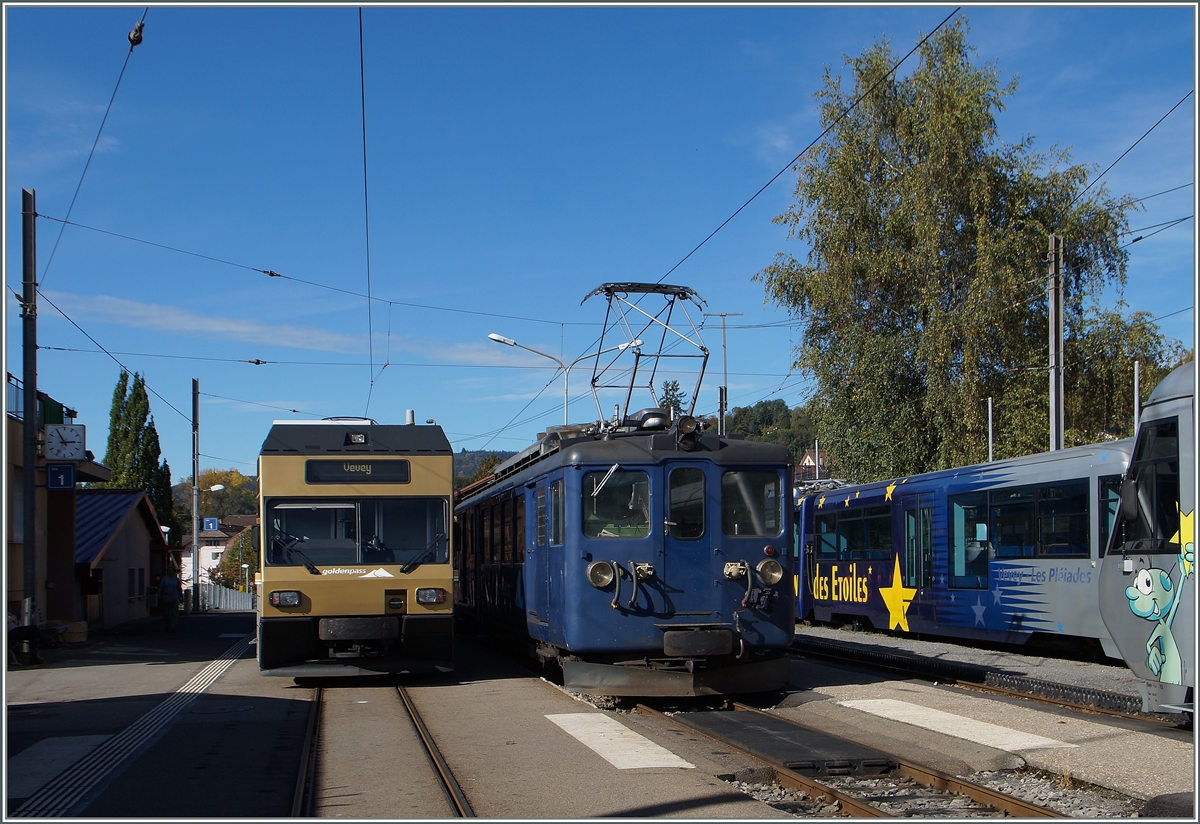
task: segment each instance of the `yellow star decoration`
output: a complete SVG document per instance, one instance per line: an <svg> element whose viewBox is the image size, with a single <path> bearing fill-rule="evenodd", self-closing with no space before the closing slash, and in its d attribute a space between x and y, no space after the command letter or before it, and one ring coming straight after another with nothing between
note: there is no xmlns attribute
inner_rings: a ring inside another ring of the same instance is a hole
<svg viewBox="0 0 1200 824"><path fill-rule="evenodd" d="M897 485L894 481L886 487L885 501L892 501L892 495Z"/></svg>
<svg viewBox="0 0 1200 824"><path fill-rule="evenodd" d="M907 619L907 610L911 601L917 592L916 588L910 588L902 586L902 580L898 553L895 558L894 572L892 582L888 588L880 587L879 592L889 611L889 630L898 628L905 632L909 631Z"/></svg>
<svg viewBox="0 0 1200 824"><path fill-rule="evenodd" d="M850 507L850 497L848 496L844 503L846 507Z"/></svg>
<svg viewBox="0 0 1200 824"><path fill-rule="evenodd" d="M857 500L859 498L860 492L858 491L856 491L854 497Z"/></svg>
<svg viewBox="0 0 1200 824"><path fill-rule="evenodd" d="M823 508L826 499L824 495L818 499L818 507L816 508L820 509Z"/></svg>
<svg viewBox="0 0 1200 824"><path fill-rule="evenodd" d="M1185 514L1180 511L1180 529L1172 538L1170 542L1178 544L1180 548L1181 566L1184 578L1191 576L1194 565L1194 511ZM1189 560L1185 555L1189 552L1193 553L1193 557Z"/></svg>

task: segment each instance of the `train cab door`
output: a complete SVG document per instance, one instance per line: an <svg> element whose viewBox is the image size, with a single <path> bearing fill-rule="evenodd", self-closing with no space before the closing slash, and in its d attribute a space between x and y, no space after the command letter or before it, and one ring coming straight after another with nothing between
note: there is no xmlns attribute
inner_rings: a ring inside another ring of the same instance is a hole
<svg viewBox="0 0 1200 824"><path fill-rule="evenodd" d="M699 621L710 618L718 607L717 599L720 588L714 586L714 549L720 546L719 535L713 534L718 524L708 514L719 511L719 485L707 477L703 468L694 464L668 463L662 469L665 495L661 496L665 503L663 517L664 539L662 545L659 576L662 584L663 611L673 616L693 616Z"/></svg>
<svg viewBox="0 0 1200 824"><path fill-rule="evenodd" d="M932 532L934 495L930 493L901 496L903 541L898 545L902 547L901 570L903 586L917 589L909 609L921 620L936 626L937 621L935 596L933 592L933 541Z"/></svg>

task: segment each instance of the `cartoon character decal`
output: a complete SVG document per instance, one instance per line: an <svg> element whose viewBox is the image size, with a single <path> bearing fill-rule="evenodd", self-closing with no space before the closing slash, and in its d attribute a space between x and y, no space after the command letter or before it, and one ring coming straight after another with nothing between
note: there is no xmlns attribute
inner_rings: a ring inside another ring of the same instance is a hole
<svg viewBox="0 0 1200 824"><path fill-rule="evenodd" d="M1137 616L1156 624L1146 643L1148 666L1162 683L1182 684L1182 663L1171 627L1179 604L1184 583L1191 577L1194 566L1194 511L1180 516L1180 529L1170 542L1180 544L1179 561L1180 577L1178 583L1173 583L1169 571L1155 567L1144 568L1138 571L1133 585L1126 588L1126 595L1130 602L1130 609Z"/></svg>

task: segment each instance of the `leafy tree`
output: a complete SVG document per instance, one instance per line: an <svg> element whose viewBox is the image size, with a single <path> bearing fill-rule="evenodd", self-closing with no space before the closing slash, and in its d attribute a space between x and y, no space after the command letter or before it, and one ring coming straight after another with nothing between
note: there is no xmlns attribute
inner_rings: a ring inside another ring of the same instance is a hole
<svg viewBox="0 0 1200 824"><path fill-rule="evenodd" d="M472 483L479 481L492 474L496 467L505 460L498 454L490 454L485 456L480 460L478 469L469 481Z"/></svg>
<svg viewBox="0 0 1200 824"><path fill-rule="evenodd" d="M200 489L207 490L220 484L224 489L213 492L204 490L201 494L201 515L222 518L232 515L246 515L258 513L257 480L254 476L247 476L235 469L203 469L200 473ZM178 506L190 514L192 503L192 475L188 476L173 488L173 494Z"/></svg>
<svg viewBox="0 0 1200 824"><path fill-rule="evenodd" d="M258 559L253 547L251 529L246 529L235 537L223 553L219 565L210 572L210 579L216 584L230 588L237 589L248 582L252 586L257 567ZM250 565L246 571L242 569L242 563Z"/></svg>
<svg viewBox="0 0 1200 824"><path fill-rule="evenodd" d="M659 400L659 407L665 409L673 409L676 417L684 414L688 403L687 394L681 391L679 382L675 380L664 380L662 385Z"/></svg>
<svg viewBox="0 0 1200 824"><path fill-rule="evenodd" d="M798 461L803 456L804 450L812 446L813 432L808 411L803 407L789 408L781 398L759 402L749 407L734 407L731 411L731 416L728 427L730 434L741 435L749 440L777 443L787 447L794 460Z"/></svg>
<svg viewBox="0 0 1200 824"><path fill-rule="evenodd" d="M1067 445L1094 443L1109 438L1131 437L1133 433L1133 363L1140 362L1140 401L1144 402L1157 384L1176 366L1192 358L1178 341L1163 338L1147 312L1137 312L1125 318L1123 301L1113 310L1090 309L1082 336L1065 342L1066 374L1072 376L1073 392L1067 393L1064 413L1066 430L1063 437Z"/></svg>
<svg viewBox="0 0 1200 824"><path fill-rule="evenodd" d="M146 491L161 525L169 528L167 542L178 545L182 538L177 512L171 492L171 471L167 461L161 460L161 447L152 415L143 377L135 372L131 386L129 372L122 370L115 388L110 413L109 433L103 462L112 472L111 481L93 484L96 488L141 489Z"/></svg>
<svg viewBox="0 0 1200 824"><path fill-rule="evenodd" d="M815 378L816 392L808 407L834 473L856 481L893 477L987 460L987 397L995 398L1000 458L1048 448L1048 375L1044 368L1048 325L1044 253L1052 231L1064 236L1064 308L1066 335L1078 351L1089 334L1088 301L1109 283L1124 287L1126 256L1118 241L1136 201L1111 198L1103 186L1088 187L1089 168L1071 164L1067 151L1034 152L1029 136L1014 144L999 144L995 117L1017 88L1015 80L1002 87L994 64L976 65L962 16L921 45L919 64L905 77L890 72L897 59L886 42L876 43L857 58L847 58L852 90L827 69L816 97L828 135L797 164L796 203L774 220L809 247L804 263L783 252L756 276L769 297L802 322L795 367ZM1066 371L1066 397L1086 391L1083 371Z"/></svg>

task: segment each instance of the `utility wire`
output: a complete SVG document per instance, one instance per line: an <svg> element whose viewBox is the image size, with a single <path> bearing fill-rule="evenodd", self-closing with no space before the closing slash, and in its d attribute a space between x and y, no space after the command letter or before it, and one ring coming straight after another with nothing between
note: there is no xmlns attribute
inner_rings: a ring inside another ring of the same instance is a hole
<svg viewBox="0 0 1200 824"><path fill-rule="evenodd" d="M781 176L798 162L800 158L821 140L867 96L875 90L882 82L893 74L906 60L922 46L941 28L958 13L961 7L957 7L936 27L918 43L886 73L879 78L871 87L861 94L823 131L755 193L739 207L703 240L655 282L661 283L757 198Z"/></svg>
<svg viewBox="0 0 1200 824"><path fill-rule="evenodd" d="M375 302L421 309L454 313L499 318L552 325L597 326L601 324L589 322L567 322L470 310L407 302L378 297L284 274L268 269L261 268L134 237L39 213L37 217L141 244L150 246L262 274L356 297L362 297Z"/></svg>
<svg viewBox="0 0 1200 824"><path fill-rule="evenodd" d="M143 36L144 23L148 10L148 6L144 11L141 19L128 34L130 46L103 118L79 181L67 211L68 220L72 211L93 157L125 72L135 47L142 42ZM43 272L41 284L44 285L51 265L67 224L67 220L64 220Z"/></svg>
<svg viewBox="0 0 1200 824"><path fill-rule="evenodd" d="M1092 186L1101 179L1134 148L1185 101L1189 97L1193 94L1193 90L1189 90L1177 103L1128 148L1099 175L1096 177L1067 204L1067 210Z"/></svg>
<svg viewBox="0 0 1200 824"><path fill-rule="evenodd" d="M1190 182L1185 184L1166 190L1131 201L1133 203L1137 203L1157 197L1161 195L1166 194L1195 185Z"/></svg>
<svg viewBox="0 0 1200 824"><path fill-rule="evenodd" d="M1127 244L1121 247L1124 250L1135 243L1153 236L1161 232L1192 219L1194 216L1187 216L1164 224L1159 224L1161 227L1150 233L1136 237Z"/></svg>
<svg viewBox="0 0 1200 824"><path fill-rule="evenodd" d="M40 288L36 291L45 301L57 311L70 323L97 346L103 353L107 355L125 371L132 373L134 372L123 364L115 355L106 349L94 338L43 293ZM190 416L186 415L145 382L143 375L143 382L148 390L186 420L191 421Z"/></svg>

